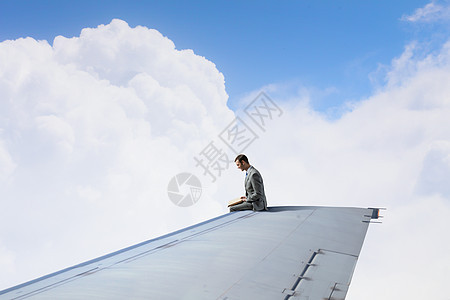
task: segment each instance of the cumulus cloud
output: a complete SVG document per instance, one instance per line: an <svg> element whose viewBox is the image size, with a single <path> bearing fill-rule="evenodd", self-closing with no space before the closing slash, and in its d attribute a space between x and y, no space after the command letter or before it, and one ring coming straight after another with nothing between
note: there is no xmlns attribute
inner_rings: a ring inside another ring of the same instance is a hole
<svg viewBox="0 0 450 300"><path fill-rule="evenodd" d="M446 199L450 199L450 186L448 183L448 178L450 178L450 140L436 140L431 144L423 161L423 165L419 177L418 183L416 187L419 194L428 195L439 195Z"/></svg>
<svg viewBox="0 0 450 300"><path fill-rule="evenodd" d="M48 42L26 38L0 43L0 185L1 191L0 232L1 248L0 269L9 271L1 273L0 280L3 288L179 228L221 213L221 206L211 199L212 188L203 193L204 201L195 207L204 209L203 215L194 213L189 209L179 209L167 199L166 188L170 178L180 172L185 171L192 165L194 153L234 117L228 108L223 76L213 63L189 50L176 50L174 43L157 31L143 27L130 28L124 21L114 20L109 24L83 30L79 37L67 38L58 35L51 46Z"/></svg>
<svg viewBox="0 0 450 300"><path fill-rule="evenodd" d="M450 5L448 1L443 2L442 4L437 1L432 1L424 6L424 7L416 9L414 13L410 15L403 15L401 19L404 21L415 22L426 22L424 23L446 20L450 20Z"/></svg>
<svg viewBox="0 0 450 300"><path fill-rule="evenodd" d="M16 165L12 159L11 155L10 154L6 148L3 142L0 140L0 180L7 180L11 174L12 174L16 167Z"/></svg>

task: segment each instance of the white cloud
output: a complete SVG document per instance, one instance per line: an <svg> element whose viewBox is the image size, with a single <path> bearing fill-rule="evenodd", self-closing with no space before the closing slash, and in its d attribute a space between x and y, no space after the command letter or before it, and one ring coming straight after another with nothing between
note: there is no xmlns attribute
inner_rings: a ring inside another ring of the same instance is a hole
<svg viewBox="0 0 450 300"><path fill-rule="evenodd" d="M419 53L419 45L406 47L405 52L393 61L386 78L387 84L368 99L354 104L352 110L336 120L328 121L325 116L312 110L306 104L304 93L299 93L298 101L291 100L283 105L284 114L278 121L273 123L248 152L251 160L262 173L265 181L270 205L326 205L372 207L388 207L384 224L373 226L369 231L349 294L347 299L445 299L445 279L449 276L450 250L450 240L446 238L449 228L445 221L450 209L450 192L448 186L450 148L450 84L450 48L447 42L440 50L433 54ZM420 279L422 290L410 289L410 282L417 280L417 274L428 274ZM272 86L271 95L284 94ZM428 255L431 248L436 250L433 255ZM374 290L375 285L383 288Z"/></svg>
<svg viewBox="0 0 450 300"><path fill-rule="evenodd" d="M409 204L391 208L384 213L386 217L383 224L375 224L369 229L355 273L346 299L446 299L448 296L445 289L447 279L450 274L449 263L450 244L447 238L448 227L446 217L450 212L448 200L434 195L433 197L412 197ZM410 283L420 281L420 288L416 288ZM428 274L423 277L417 274Z"/></svg>
<svg viewBox="0 0 450 300"><path fill-rule="evenodd" d="M167 199L166 188L170 178L192 166L194 154L234 117L228 108L223 76L212 63L188 50L177 50L172 42L157 31L141 27L131 28L122 20L113 20L110 24L83 30L80 36L72 38L56 37L53 45L30 38L0 42L0 195L0 239L5 250L0 252L0 269L13 271L0 273L1 289L42 275L219 214L223 208L212 200L207 200L194 208L182 209L176 207ZM211 199L211 192L205 190L204 199ZM200 214L192 213L200 207L207 210Z"/></svg>
<svg viewBox="0 0 450 300"><path fill-rule="evenodd" d="M46 140L47 143L53 144L62 150L70 154L73 150L75 139L72 127L66 122L60 118L53 115L48 115L44 116L40 116L36 117L35 121L38 132L42 132L46 137L43 137L42 140Z"/></svg>
<svg viewBox="0 0 450 300"><path fill-rule="evenodd" d="M192 157L200 152L234 117L227 108L224 79L211 62L188 51L177 51L172 42L155 31L143 27L129 28L126 23L115 19L111 24L93 29L85 29L79 37L68 39L59 36L52 47L47 42L25 39L0 43L0 122L4 165L9 165L1 182L2 193L0 217L0 262L10 272L0 274L3 287L53 271L225 212L225 203L242 191L242 174L231 166L214 185L193 166ZM251 162L262 172L270 205L319 205L388 207L384 224L370 227L347 299L443 299L444 281L448 276L450 245L445 220L450 210L450 198L447 181L450 170L450 126L446 126L450 117L450 42L434 53L424 53L418 43L407 46L403 54L393 60L386 77L386 84L370 98L352 105L352 109L337 120L330 120L310 108L308 92L301 88L297 94L285 93L283 86L271 85L268 93L283 109L283 115L269 124L266 132L258 131L260 137L246 150ZM194 170L205 185L202 198L192 208L177 208L167 199L166 189L170 178L178 172ZM417 274L422 274L423 292L409 287L417 278Z"/></svg>
<svg viewBox="0 0 450 300"><path fill-rule="evenodd" d="M403 15L401 19L404 21L415 22L433 22L445 20L450 20L450 6L448 1L446 1L441 4L436 1L432 1L424 6L424 7L416 9L414 13L410 15Z"/></svg>
<svg viewBox="0 0 450 300"><path fill-rule="evenodd" d="M0 141L0 180L7 180L7 179L14 171L16 167L16 165L13 160L9 152L1 139Z"/></svg>
<svg viewBox="0 0 450 300"><path fill-rule="evenodd" d="M418 194L429 195L440 195L446 199L450 199L450 186L448 183L448 178L450 178L450 140L437 140L431 144L423 161L423 164L416 189Z"/></svg>
<svg viewBox="0 0 450 300"><path fill-rule="evenodd" d="M15 262L15 257L14 253L3 246L1 246L0 249L0 264L2 267L2 272L4 272L10 274L14 272Z"/></svg>

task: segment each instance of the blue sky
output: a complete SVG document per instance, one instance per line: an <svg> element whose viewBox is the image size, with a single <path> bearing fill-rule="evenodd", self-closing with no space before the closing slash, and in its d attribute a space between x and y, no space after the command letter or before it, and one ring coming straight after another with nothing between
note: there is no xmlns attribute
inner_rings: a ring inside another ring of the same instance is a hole
<svg viewBox="0 0 450 300"><path fill-rule="evenodd" d="M82 28L96 27L100 24L107 24L114 18L122 19L132 27L140 25L156 29L173 41L178 49L189 49L213 62L225 77L230 109L235 109L237 101L247 93L273 83L286 83L296 86L306 87L316 92L312 99L311 106L320 112L338 106L345 101L357 101L369 95L374 87L368 77L376 73L380 65L388 65L391 60L402 53L406 44L413 40L430 38L430 28L407 24L400 18L427 4L425 0L391 1L204 1L18 1L2 0L0 4L0 41L30 36L36 39L45 39L51 43L56 35L68 37L78 36ZM320 92L331 89L331 93Z"/></svg>

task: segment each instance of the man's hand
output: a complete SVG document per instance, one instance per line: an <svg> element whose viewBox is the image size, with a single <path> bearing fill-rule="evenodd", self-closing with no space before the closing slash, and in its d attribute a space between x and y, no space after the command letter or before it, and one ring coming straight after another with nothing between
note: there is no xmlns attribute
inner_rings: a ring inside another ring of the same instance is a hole
<svg viewBox="0 0 450 300"><path fill-rule="evenodd" d="M244 201L246 201L246 196L241 196L240 199Z"/></svg>

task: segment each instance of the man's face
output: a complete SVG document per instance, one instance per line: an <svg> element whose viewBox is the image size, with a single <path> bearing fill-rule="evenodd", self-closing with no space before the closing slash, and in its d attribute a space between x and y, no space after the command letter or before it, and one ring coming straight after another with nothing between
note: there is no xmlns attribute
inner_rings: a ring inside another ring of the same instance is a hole
<svg viewBox="0 0 450 300"><path fill-rule="evenodd" d="M235 162L237 167L242 171L246 170L244 169L245 167L245 162L243 161L237 161Z"/></svg>

